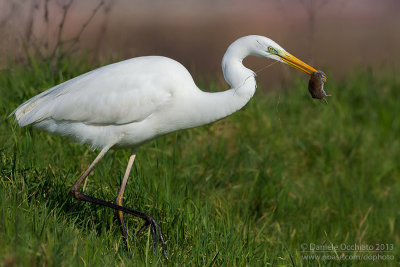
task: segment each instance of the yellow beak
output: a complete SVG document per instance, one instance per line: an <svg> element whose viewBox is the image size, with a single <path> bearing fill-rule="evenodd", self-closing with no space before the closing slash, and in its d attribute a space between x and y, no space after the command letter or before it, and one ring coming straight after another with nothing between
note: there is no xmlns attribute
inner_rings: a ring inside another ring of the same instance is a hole
<svg viewBox="0 0 400 267"><path fill-rule="evenodd" d="M286 51L281 54L278 54L279 57L288 64L293 67L304 72L309 75L310 75L315 72L319 72L319 71L302 61L297 58ZM325 76L322 72L323 79L327 80L326 79L326 74Z"/></svg>

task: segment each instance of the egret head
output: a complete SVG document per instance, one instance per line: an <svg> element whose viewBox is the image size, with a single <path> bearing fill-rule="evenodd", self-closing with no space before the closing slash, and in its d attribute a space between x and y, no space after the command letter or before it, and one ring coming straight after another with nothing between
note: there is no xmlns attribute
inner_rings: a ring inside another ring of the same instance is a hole
<svg viewBox="0 0 400 267"><path fill-rule="evenodd" d="M251 54L256 56L269 58L278 61L285 63L289 65L310 75L315 72L319 71L310 66L284 50L282 47L272 40L266 37L262 36L250 36L253 43L250 47L251 47ZM322 77L325 79L327 77Z"/></svg>
<svg viewBox="0 0 400 267"><path fill-rule="evenodd" d="M248 36L242 37L233 42L228 48L222 60L222 67L225 79L232 87L239 86L243 83L243 80L252 75L255 73L245 67L245 71L237 66L244 66L236 63L240 62L241 64L243 59L250 55L272 59L289 65L309 75L310 75L319 71L302 61L298 59L289 53L274 41L266 37L257 35L250 35ZM326 81L326 76L321 73L323 81Z"/></svg>

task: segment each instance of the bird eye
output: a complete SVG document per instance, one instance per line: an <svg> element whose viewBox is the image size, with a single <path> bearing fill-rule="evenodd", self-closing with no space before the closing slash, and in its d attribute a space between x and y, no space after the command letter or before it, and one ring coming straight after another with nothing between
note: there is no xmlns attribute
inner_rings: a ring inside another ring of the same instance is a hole
<svg viewBox="0 0 400 267"><path fill-rule="evenodd" d="M278 54L277 50L270 46L268 48L268 52L272 54Z"/></svg>

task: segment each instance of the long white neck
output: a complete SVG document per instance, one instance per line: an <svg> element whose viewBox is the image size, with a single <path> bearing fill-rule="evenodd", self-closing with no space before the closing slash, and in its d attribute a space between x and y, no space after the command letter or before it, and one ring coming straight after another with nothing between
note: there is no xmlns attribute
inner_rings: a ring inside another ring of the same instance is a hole
<svg viewBox="0 0 400 267"><path fill-rule="evenodd" d="M227 50L222 60L222 68L224 77L226 81L232 88L241 89L242 85L250 78L254 79L255 73L251 70L245 67L242 62L244 58L252 54L249 45L241 39L239 39L230 45ZM251 96L255 93L255 87L254 89Z"/></svg>
<svg viewBox="0 0 400 267"><path fill-rule="evenodd" d="M228 116L238 110L245 106L254 94L256 89L255 73L242 64L243 59L252 53L246 42L244 42L239 39L229 46L222 60L222 68L225 80L231 87L231 89L221 92L211 93L200 91L196 102L200 105L194 108L197 110L196 120L196 126L212 122Z"/></svg>

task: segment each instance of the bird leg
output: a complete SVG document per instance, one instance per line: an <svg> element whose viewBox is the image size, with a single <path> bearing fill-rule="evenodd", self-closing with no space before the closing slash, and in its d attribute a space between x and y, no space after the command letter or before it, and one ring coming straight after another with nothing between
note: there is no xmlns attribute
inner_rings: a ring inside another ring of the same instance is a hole
<svg viewBox="0 0 400 267"><path fill-rule="evenodd" d="M116 200L116 204L120 206L124 205L123 204L123 197L125 189L127 182L128 181L132 166L134 162L136 154L136 150L134 150L131 155L129 159L128 163L119 192ZM116 215L120 223L122 236L123 236L125 241L127 240L127 232L126 227L124 222L123 213L122 211L116 211Z"/></svg>
<svg viewBox="0 0 400 267"><path fill-rule="evenodd" d="M70 189L70 194L76 199L82 201L89 202L108 207L113 209L117 211L123 212L140 218L146 221L139 231L138 234L142 232L146 226L150 226L151 231L153 239L154 250L156 250L158 241L157 234L158 233L160 239L164 257L168 260L168 257L166 251L166 247L163 235L160 227L155 220L151 215L140 212L141 211L132 210L116 204L100 199L87 195L80 191L81 186L95 166L109 149L109 147L105 147L99 154L89 167L76 182ZM133 156L132 163L133 163L134 158Z"/></svg>

